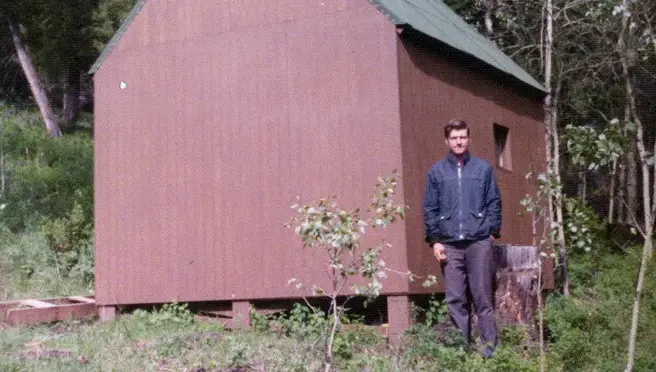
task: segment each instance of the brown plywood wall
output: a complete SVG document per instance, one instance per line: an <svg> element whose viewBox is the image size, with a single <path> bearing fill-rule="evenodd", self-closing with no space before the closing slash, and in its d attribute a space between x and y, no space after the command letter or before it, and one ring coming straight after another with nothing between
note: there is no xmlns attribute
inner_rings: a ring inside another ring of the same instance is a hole
<svg viewBox="0 0 656 372"><path fill-rule="evenodd" d="M299 292L285 284L292 276L326 286L327 281L320 253L301 252L299 237L282 225L294 214L289 207L299 195L304 202L335 193L345 206L354 207L366 203L377 176L401 167L397 55L394 26L365 1L242 1L168 1L148 1L96 75L95 181L96 297L99 304L113 304L299 297ZM400 223L383 234L394 248L386 258L389 266L404 271L407 267L405 229ZM386 293L407 292L406 281L392 276L385 284Z"/></svg>
<svg viewBox="0 0 656 372"><path fill-rule="evenodd" d="M502 213L503 222L501 243L531 245L531 221L528 216L519 217L518 212L522 209L518 202L533 188L525 179L526 173L540 169L544 157L541 145L541 100L522 95L510 81L488 76L476 66L468 66L468 59L448 54L439 43L416 34L400 34L398 46L403 158L404 186L406 199L411 208L406 223L406 229L409 270L424 276L430 274L441 276L439 266L424 240L424 233L422 203L425 185L426 174L431 165L445 156L448 150L444 142L443 126L452 118L465 119L471 130L470 150L473 155L485 159L494 166L495 176L501 192L503 206ZM512 170L501 169L497 164L495 140L493 126L494 122L509 129ZM412 286L412 292L425 292L418 282Z"/></svg>

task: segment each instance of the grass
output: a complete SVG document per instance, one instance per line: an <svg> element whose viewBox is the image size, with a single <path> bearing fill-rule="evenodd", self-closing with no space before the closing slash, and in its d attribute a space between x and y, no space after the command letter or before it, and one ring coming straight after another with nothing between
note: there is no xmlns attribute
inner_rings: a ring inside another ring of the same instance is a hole
<svg viewBox="0 0 656 372"><path fill-rule="evenodd" d="M273 333L227 331L218 322L194 322L182 324L155 324L142 317L132 316L122 316L110 325L91 322L72 322L34 327L21 327L4 329L0 334L0 371L172 371L213 370L312 371L321 369L322 362L320 346L309 344Z"/></svg>
<svg viewBox="0 0 656 372"><path fill-rule="evenodd" d="M323 369L322 343L317 339L301 339L271 331L229 331L216 321L169 322L165 324L154 320L154 313L142 315L123 315L114 322L105 324L92 321L73 321L41 326L4 328L0 334L0 371L265 371L315 371ZM441 366L440 370L457 371L495 371L506 360L516 358L516 353L507 348L501 348L493 360L484 360L475 352L468 353L459 348L435 347L430 358L410 351L414 348L408 343L399 348L388 346L371 328L342 333L343 338L356 342L348 345L348 352L337 356L336 368L341 371L432 371ZM529 368L508 369L517 371L532 370L533 362L523 361Z"/></svg>
<svg viewBox="0 0 656 372"><path fill-rule="evenodd" d="M36 232L17 235L5 233L0 237L4 241L0 242L0 301L19 299L55 297L63 296L80 295L92 295L92 285L81 276L74 273L67 272L58 265L51 250L47 245L43 234Z"/></svg>

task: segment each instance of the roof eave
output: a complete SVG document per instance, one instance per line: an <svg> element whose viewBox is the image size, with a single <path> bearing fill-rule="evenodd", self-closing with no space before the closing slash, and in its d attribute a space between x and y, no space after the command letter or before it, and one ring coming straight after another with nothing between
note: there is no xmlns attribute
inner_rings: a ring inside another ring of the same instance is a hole
<svg viewBox="0 0 656 372"><path fill-rule="evenodd" d="M493 68L497 71L506 75L520 82L528 87L535 89L545 94L550 92L546 88L529 74L527 73L521 78L513 74L499 68L478 57L447 42L436 38L420 30L418 30L407 23L399 23L395 26L402 31L407 30L413 30L433 39L448 46L453 49L487 65Z"/></svg>
<svg viewBox="0 0 656 372"><path fill-rule="evenodd" d="M391 2L388 0L369 0L372 5L391 22L399 28L408 27L449 46L486 64L503 73L513 77L527 86L547 94L548 90L540 83L502 51L490 40L483 36L462 20L462 18L455 13L440 0L432 4L433 8L432 10L437 11L447 19L452 19L472 32L466 32L483 45L490 46L489 51L497 50L491 54L482 53L480 56L475 54L463 45L458 45L458 41L447 38L442 38L431 32L430 28L424 29L425 24L419 25L413 23L412 19L417 16L417 9L408 7L409 1L395 2ZM506 69L508 63L515 66L509 69Z"/></svg>
<svg viewBox="0 0 656 372"><path fill-rule="evenodd" d="M129 14L123 22L117 31L108 43L101 54L92 66L88 72L88 74L95 74L109 55L113 50L119 41L122 36L138 14L141 10L147 0L139 0L135 5Z"/></svg>

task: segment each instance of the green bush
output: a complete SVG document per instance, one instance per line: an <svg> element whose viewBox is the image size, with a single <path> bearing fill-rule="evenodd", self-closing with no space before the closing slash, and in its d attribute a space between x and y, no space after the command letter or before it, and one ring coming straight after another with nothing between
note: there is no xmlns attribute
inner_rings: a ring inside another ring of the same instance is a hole
<svg viewBox="0 0 656 372"><path fill-rule="evenodd" d="M601 255L570 255L570 271L578 273L588 273L586 287L580 287L567 298L554 294L547 299L545 317L549 339L548 349L549 363L553 369L593 371L614 371L623 369L626 358L626 352L637 273L639 265L641 247L634 247L625 253L605 253ZM641 305L635 371L653 370L655 361L653 357L656 353L656 299L656 272L649 270L646 278Z"/></svg>
<svg viewBox="0 0 656 372"><path fill-rule="evenodd" d="M93 213L93 143L89 134L77 133L53 139L48 137L36 113L32 112L16 112L2 120L2 148L5 161L3 170L6 180L5 189L1 199L5 206L0 215L1 221L16 233L40 225L44 217L54 219L65 217L76 203L82 208L84 219L91 225Z"/></svg>
<svg viewBox="0 0 656 372"><path fill-rule="evenodd" d="M174 302L165 304L160 309L154 309L151 311L140 309L135 310L133 314L136 319L140 319L157 327L160 327L174 325L186 325L194 322L194 317L187 304Z"/></svg>
<svg viewBox="0 0 656 372"><path fill-rule="evenodd" d="M278 316L275 320L281 327L282 331L289 337L295 337L300 339L317 338L324 337L329 323L324 312L315 308L310 308L299 303L295 303L290 311L286 314Z"/></svg>
<svg viewBox="0 0 656 372"><path fill-rule="evenodd" d="M35 110L17 110L3 105L0 109L1 150L4 161L0 170L5 180L4 188L0 194L0 227L3 236L0 242L0 277L10 288L4 289L3 298L24 295L41 296L67 294L91 289L93 284L93 145L91 137L85 133L75 133L56 138L48 138L39 115Z"/></svg>

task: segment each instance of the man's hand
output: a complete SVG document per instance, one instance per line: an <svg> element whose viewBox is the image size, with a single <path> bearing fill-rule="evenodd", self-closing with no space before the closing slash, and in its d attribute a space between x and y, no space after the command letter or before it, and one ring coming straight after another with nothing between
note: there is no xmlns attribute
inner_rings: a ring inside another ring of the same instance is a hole
<svg viewBox="0 0 656 372"><path fill-rule="evenodd" d="M442 244L438 243L434 243L433 246L433 251L434 255L439 262L446 260L446 253L445 248Z"/></svg>

